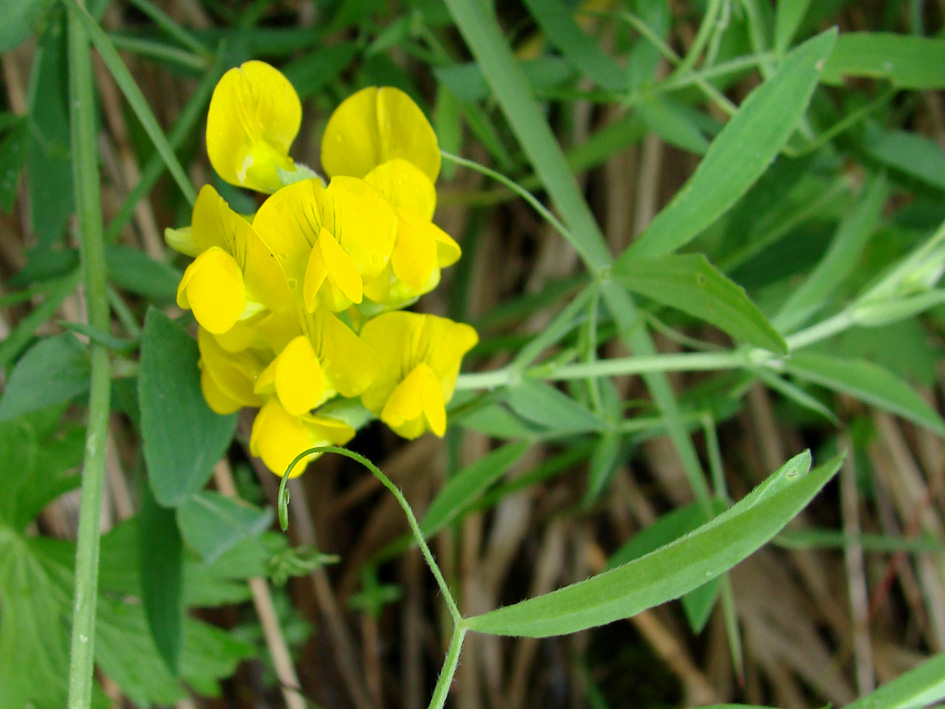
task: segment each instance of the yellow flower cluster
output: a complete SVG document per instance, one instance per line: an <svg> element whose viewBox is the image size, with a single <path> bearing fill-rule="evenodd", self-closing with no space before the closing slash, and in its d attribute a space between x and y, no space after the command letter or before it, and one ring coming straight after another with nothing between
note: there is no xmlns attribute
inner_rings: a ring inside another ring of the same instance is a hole
<svg viewBox="0 0 945 709"><path fill-rule="evenodd" d="M177 305L192 310L199 327L201 383L208 406L222 415L246 407L258 407L249 447L279 476L303 450L321 445L344 445L355 432L348 423L319 413L321 406L340 397L357 400L399 434L412 439L429 430L442 437L446 426L446 404L452 396L462 357L478 342L472 327L438 317L399 310L438 285L441 269L455 263L462 253L456 242L433 223L440 158L436 136L421 110L398 88L365 88L345 100L329 119L322 142L322 167L331 181L327 185L309 169L295 164L288 154L301 124L301 104L290 82L274 67L252 60L224 74L209 103L207 150L214 169L229 183L269 194L255 215L237 215L211 185L204 186L197 197L190 227L167 230L166 239L173 248L194 258L178 286ZM306 466L300 463L290 474L300 474Z"/></svg>

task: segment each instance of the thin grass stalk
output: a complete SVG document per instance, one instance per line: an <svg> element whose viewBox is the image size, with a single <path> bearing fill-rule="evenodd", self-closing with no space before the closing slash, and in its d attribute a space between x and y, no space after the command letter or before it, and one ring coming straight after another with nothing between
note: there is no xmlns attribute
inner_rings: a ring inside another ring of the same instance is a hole
<svg viewBox="0 0 945 709"><path fill-rule="evenodd" d="M78 532L68 694L68 709L83 709L90 706L93 680L95 621L100 543L100 519L104 481L106 444L110 399L110 365L107 347L92 341L90 345L91 375L88 422L83 469ZM69 15L68 39L72 152L80 248L89 326L104 332L108 331L110 321L103 239L99 176L95 124L95 103L89 40L85 29L74 13Z"/></svg>

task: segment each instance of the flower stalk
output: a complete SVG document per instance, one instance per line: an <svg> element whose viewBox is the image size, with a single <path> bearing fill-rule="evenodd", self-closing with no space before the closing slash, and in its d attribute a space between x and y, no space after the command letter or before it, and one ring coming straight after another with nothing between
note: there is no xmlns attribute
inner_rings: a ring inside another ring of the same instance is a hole
<svg viewBox="0 0 945 709"><path fill-rule="evenodd" d="M107 347L92 340L90 344L91 370L89 412L82 480L77 546L68 696L68 709L81 709L91 705L95 626L100 542L100 519L104 478L105 453L110 400L110 366ZM89 39L84 26L75 13L70 13L68 25L68 39L72 152L81 259L89 326L103 332L108 332L110 318L102 230L102 220L95 126L95 109Z"/></svg>

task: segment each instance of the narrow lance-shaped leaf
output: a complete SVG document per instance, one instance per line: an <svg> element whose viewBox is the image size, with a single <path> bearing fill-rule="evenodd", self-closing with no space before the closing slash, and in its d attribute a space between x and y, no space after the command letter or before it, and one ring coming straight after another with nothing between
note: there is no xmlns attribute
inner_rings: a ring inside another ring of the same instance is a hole
<svg viewBox="0 0 945 709"><path fill-rule="evenodd" d="M939 89L945 87L945 44L940 39L889 33L852 32L843 34L838 38L835 50L824 67L822 82L833 84L841 83L846 77L865 77L889 80L895 86L902 89L923 90Z"/></svg>
<svg viewBox="0 0 945 709"><path fill-rule="evenodd" d="M933 705L945 699L945 653L939 653L917 667L852 703L847 705L846 709L910 709Z"/></svg>
<svg viewBox="0 0 945 709"><path fill-rule="evenodd" d="M799 475L798 462L809 458L795 457L774 475L775 480L745 498L727 511L683 538L637 560L568 587L469 619L468 628L479 632L513 636L544 637L580 631L634 615L646 609L678 597L705 583L738 563L768 541L805 507L839 469L843 457L839 456L804 476ZM794 471L793 477L781 474L787 467Z"/></svg>
<svg viewBox="0 0 945 709"><path fill-rule="evenodd" d="M652 222L645 232L617 261L628 262L634 258L669 253L690 241L725 212L742 196L770 165L792 133L805 111L820 77L821 71L836 42L837 30L831 29L807 41L788 54L775 75L751 93L714 141L693 175L670 203Z"/></svg>
<svg viewBox="0 0 945 709"><path fill-rule="evenodd" d="M945 420L918 394L904 381L886 369L870 362L862 360L853 360L822 354L796 354L784 362L784 370L800 379L818 384L849 395L876 406L890 413L905 418L925 427L945 438Z"/></svg>
<svg viewBox="0 0 945 709"><path fill-rule="evenodd" d="M703 255L692 254L678 255L668 254L657 258L638 258L622 259L614 266L613 277L631 291L645 296L667 306L675 308L718 327L734 338L780 354L786 354L789 348L781 336L749 298L744 290L713 267Z"/></svg>

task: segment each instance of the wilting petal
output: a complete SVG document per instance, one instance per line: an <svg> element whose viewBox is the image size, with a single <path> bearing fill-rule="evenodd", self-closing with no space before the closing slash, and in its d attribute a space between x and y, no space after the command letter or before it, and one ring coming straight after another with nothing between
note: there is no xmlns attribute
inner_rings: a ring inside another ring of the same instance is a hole
<svg viewBox="0 0 945 709"><path fill-rule="evenodd" d="M208 156L215 170L226 182L264 192L275 192L280 186L278 169L292 169L293 164L288 151L299 130L301 119L301 105L297 94L291 84L280 72L264 62L250 61L225 73L216 86L209 106L206 137Z"/></svg>
<svg viewBox="0 0 945 709"><path fill-rule="evenodd" d="M202 250L195 241L193 231L191 226L186 226L177 229L171 228L166 228L164 233L165 241L170 247L179 252L192 257L197 256Z"/></svg>
<svg viewBox="0 0 945 709"><path fill-rule="evenodd" d="M421 110L405 92L391 87L367 87L343 101L329 119L322 141L322 166L329 176L347 175L362 178L379 165L395 158L402 158L417 166L435 183L440 167L440 154L435 133Z"/></svg>
<svg viewBox="0 0 945 709"><path fill-rule="evenodd" d="M177 290L177 303L179 307L193 310L196 321L209 332L217 334L226 332L235 324L243 312L246 305L246 294L240 267L232 256L219 247L214 247L202 253L185 271Z"/></svg>

